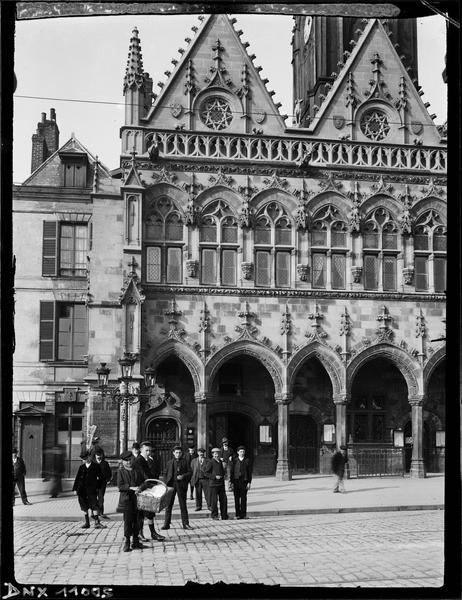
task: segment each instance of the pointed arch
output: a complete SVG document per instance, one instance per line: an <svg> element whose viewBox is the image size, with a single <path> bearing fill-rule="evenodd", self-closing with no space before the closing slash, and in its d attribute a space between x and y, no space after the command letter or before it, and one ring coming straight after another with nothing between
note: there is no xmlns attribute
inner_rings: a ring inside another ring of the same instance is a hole
<svg viewBox="0 0 462 600"><path fill-rule="evenodd" d="M241 340L231 343L223 347L212 356L207 363L205 369L205 380L207 389L210 390L214 380L220 368L230 359L240 355L250 356L258 360L265 367L272 378L275 390L275 395L282 394L285 390L284 366L278 355L259 342L252 340Z"/></svg>
<svg viewBox="0 0 462 600"><path fill-rule="evenodd" d="M288 389L292 391L295 381L296 375L304 363L311 358L317 358L326 371L331 381L334 397L344 392L346 384L345 379L345 369L341 360L334 350L324 345L317 341L314 341L301 348L290 360L287 367L287 375Z"/></svg>
<svg viewBox="0 0 462 600"><path fill-rule="evenodd" d="M221 200L226 203L230 210L237 216L242 203L242 200L238 193L230 187L228 187L221 183L218 185L214 185L199 193L195 199L195 203L199 211L204 211L213 201Z"/></svg>
<svg viewBox="0 0 462 600"><path fill-rule="evenodd" d="M292 217L296 210L298 205L298 202L294 196L289 191L274 187L270 187L257 193L253 196L250 204L256 213L260 212L264 207L266 205L274 202L286 208L287 213Z"/></svg>
<svg viewBox="0 0 462 600"><path fill-rule="evenodd" d="M197 355L187 346L175 340L168 340L156 348L155 354L151 357L146 357L146 362L156 369L165 360L171 356L176 357L181 360L190 373L193 380L195 393L200 393L203 389L203 364Z"/></svg>
<svg viewBox="0 0 462 600"><path fill-rule="evenodd" d="M324 191L321 191L310 198L307 202L307 208L311 215L313 215L323 208L331 205L338 209L345 219L351 209L351 201L343 194L339 191L329 190Z"/></svg>
<svg viewBox="0 0 462 600"><path fill-rule="evenodd" d="M443 344L439 349L435 351L425 364L423 371L423 384L425 392L428 388L428 384L433 373L436 368L445 360L446 356L446 348Z"/></svg>
<svg viewBox="0 0 462 600"><path fill-rule="evenodd" d="M347 394L350 394L353 381L361 368L372 359L381 358L387 359L396 366L404 378L406 382L408 390L408 398L415 397L422 394L421 383L421 379L418 374L418 365L404 350L392 344L380 343L371 346L365 349L351 359L346 371Z"/></svg>

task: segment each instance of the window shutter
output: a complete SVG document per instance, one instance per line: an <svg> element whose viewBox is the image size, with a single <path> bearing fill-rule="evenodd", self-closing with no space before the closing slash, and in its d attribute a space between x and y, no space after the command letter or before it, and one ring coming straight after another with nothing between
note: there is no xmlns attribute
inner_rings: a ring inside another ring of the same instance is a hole
<svg viewBox="0 0 462 600"><path fill-rule="evenodd" d="M276 257L276 286L286 286L290 285L290 252L277 252Z"/></svg>
<svg viewBox="0 0 462 600"><path fill-rule="evenodd" d="M332 287L335 289L345 289L346 275L346 258L344 254L332 254L331 261L332 259Z"/></svg>
<svg viewBox="0 0 462 600"><path fill-rule="evenodd" d="M206 284L216 285L216 251L213 249L202 249L201 272L201 283Z"/></svg>
<svg viewBox="0 0 462 600"><path fill-rule="evenodd" d="M378 260L377 256L369 254L365 254L364 257L364 289L376 290L378 287Z"/></svg>
<svg viewBox="0 0 462 600"><path fill-rule="evenodd" d="M51 301L40 301L39 318L40 318L39 335L39 360L42 361L54 360L55 332L54 333L55 317L55 304Z"/></svg>
<svg viewBox="0 0 462 600"><path fill-rule="evenodd" d="M326 255L319 253L313 253L312 258L312 284L314 288L325 288L326 284Z"/></svg>
<svg viewBox="0 0 462 600"><path fill-rule="evenodd" d="M446 289L446 258L434 258L434 286L435 292L444 292Z"/></svg>
<svg viewBox="0 0 462 600"><path fill-rule="evenodd" d="M57 231L58 223L55 221L43 221L43 228L42 263L42 276L57 276Z"/></svg>
<svg viewBox="0 0 462 600"><path fill-rule="evenodd" d="M236 286L236 250L223 250L222 255L221 276L223 285Z"/></svg>
<svg viewBox="0 0 462 600"><path fill-rule="evenodd" d="M396 256L383 256L383 287L384 291L396 291Z"/></svg>
<svg viewBox="0 0 462 600"><path fill-rule="evenodd" d="M172 247L167 249L167 283L181 283L182 279L182 249L177 247Z"/></svg>
<svg viewBox="0 0 462 600"><path fill-rule="evenodd" d="M152 283L161 283L161 247L147 247L146 252L146 281Z"/></svg>
<svg viewBox="0 0 462 600"><path fill-rule="evenodd" d="M269 252L257 251L256 254L256 285L267 286L271 285L270 264L270 256Z"/></svg>
<svg viewBox="0 0 462 600"><path fill-rule="evenodd" d="M428 261L427 257L420 256L422 257L415 257L415 287L416 291L428 291Z"/></svg>

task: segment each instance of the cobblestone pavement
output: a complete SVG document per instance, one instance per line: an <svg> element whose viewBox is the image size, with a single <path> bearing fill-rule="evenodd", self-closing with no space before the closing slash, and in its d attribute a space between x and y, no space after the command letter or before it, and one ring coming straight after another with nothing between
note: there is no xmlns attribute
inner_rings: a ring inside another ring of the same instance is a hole
<svg viewBox="0 0 462 600"><path fill-rule="evenodd" d="M123 524L119 521L107 521L107 529L81 530L81 522L15 522L15 573L17 582L23 584L35 583L65 585L183 585L188 581L200 583L259 583L284 586L387 587L440 587L443 583L444 550L443 545L443 511L381 512L262 517L246 520L212 521L208 519L195 521L193 531L184 531L176 521L167 533L165 542L148 542L145 549L122 553Z"/></svg>

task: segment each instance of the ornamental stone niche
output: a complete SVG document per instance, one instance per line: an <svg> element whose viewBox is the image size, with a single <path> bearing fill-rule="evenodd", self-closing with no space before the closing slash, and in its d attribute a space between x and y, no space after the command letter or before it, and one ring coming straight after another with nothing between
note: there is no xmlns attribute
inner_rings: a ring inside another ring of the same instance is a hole
<svg viewBox="0 0 462 600"><path fill-rule="evenodd" d="M186 266L188 277L193 278L197 278L198 276L199 262L196 260L191 259L186 261Z"/></svg>
<svg viewBox="0 0 462 600"><path fill-rule="evenodd" d="M253 272L253 263L251 262L242 262L241 265L242 276L244 280L249 280L252 278Z"/></svg>
<svg viewBox="0 0 462 600"><path fill-rule="evenodd" d="M408 285L412 285L412 283L414 275L414 268L410 267L406 267L408 268L403 268L402 272L404 284Z"/></svg>
<svg viewBox="0 0 462 600"><path fill-rule="evenodd" d="M351 273L353 280L354 283L360 283L362 272L362 267L358 266L354 266L352 267L351 268Z"/></svg>
<svg viewBox="0 0 462 600"><path fill-rule="evenodd" d="M297 274L300 281L307 281L308 277L308 269L309 269L308 265L301 264L297 264Z"/></svg>

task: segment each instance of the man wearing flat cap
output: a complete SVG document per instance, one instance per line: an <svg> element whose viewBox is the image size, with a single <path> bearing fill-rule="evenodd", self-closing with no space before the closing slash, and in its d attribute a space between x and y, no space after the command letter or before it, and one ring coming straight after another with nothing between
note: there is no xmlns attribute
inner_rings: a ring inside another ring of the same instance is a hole
<svg viewBox="0 0 462 600"><path fill-rule="evenodd" d="M225 470L225 480L228 480L229 470L232 462L236 456L234 450L229 446L229 442L227 437L222 437L222 446L219 452L219 458L223 461L223 465Z"/></svg>
<svg viewBox="0 0 462 600"><path fill-rule="evenodd" d="M82 528L90 528L89 511L91 511L91 515L95 522L95 528L106 528L99 520L98 492L104 479L99 464L93 461L89 451L83 451L80 456L82 463L77 472L72 490L77 493L79 504L81 509L84 514L85 522Z"/></svg>
<svg viewBox="0 0 462 600"><path fill-rule="evenodd" d="M192 473L187 461L182 456L182 448L176 445L173 450L173 459L168 461L166 470L165 479L166 485L173 488L173 492L168 505L165 511L164 525L160 528L167 531L170 527L172 510L176 494L178 494L183 529L189 530L193 528L189 524L189 517L187 507L187 496L188 486Z"/></svg>
<svg viewBox="0 0 462 600"><path fill-rule="evenodd" d="M207 507L210 511L209 486L209 481L205 472L205 467L211 461L205 457L205 449L199 447L198 452L198 457L192 459L191 464L192 473L191 486L194 486L196 495L196 506L195 510L198 511L202 510L202 491L204 495Z"/></svg>
<svg viewBox="0 0 462 600"><path fill-rule="evenodd" d="M212 448L212 458L204 469L205 473L209 480L209 487L211 511L211 518L217 520L218 518L218 500L220 504L220 512L222 520L228 520L227 504L227 500L225 488L225 469L221 458L220 457L220 448Z"/></svg>
<svg viewBox="0 0 462 600"><path fill-rule="evenodd" d="M145 486L141 473L133 468L132 463L133 455L131 451L127 450L121 454L121 464L119 467L117 475L117 486L119 490L119 499L116 511L123 513L124 529L124 542L123 551L128 553L132 549L142 549L146 547L140 543L139 534L139 523L136 493L143 490ZM130 546L131 539L133 540Z"/></svg>
<svg viewBox="0 0 462 600"><path fill-rule="evenodd" d="M247 519L247 494L251 484L252 478L252 467L249 458L245 457L245 447L240 445L237 449L238 455L232 463L230 471L230 481L233 488L235 504L236 519Z"/></svg>

